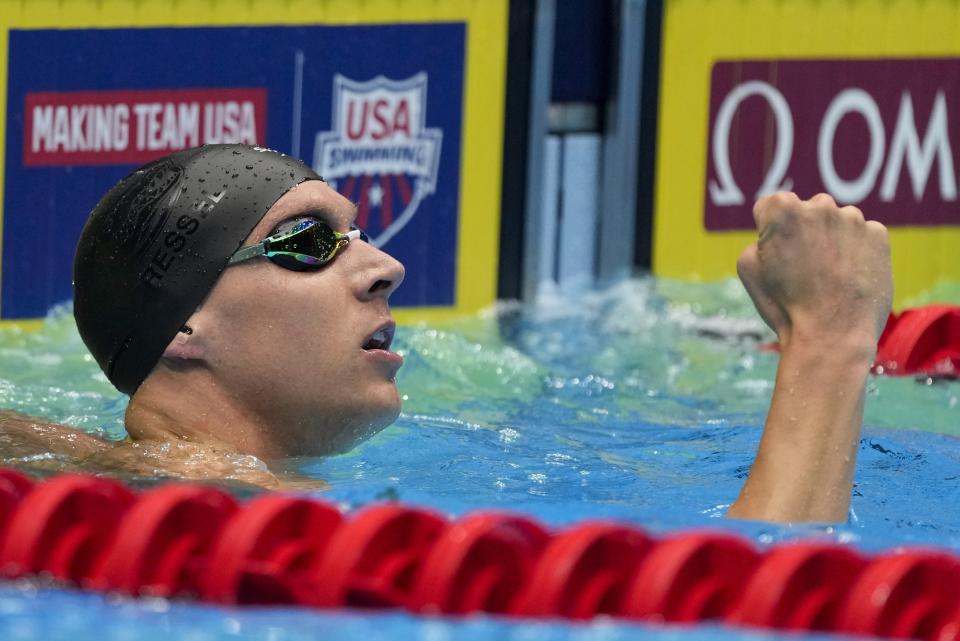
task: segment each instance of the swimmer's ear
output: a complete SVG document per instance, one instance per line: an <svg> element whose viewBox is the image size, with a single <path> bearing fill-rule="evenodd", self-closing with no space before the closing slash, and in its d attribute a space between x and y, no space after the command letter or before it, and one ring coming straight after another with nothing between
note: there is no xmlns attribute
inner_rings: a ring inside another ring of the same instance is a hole
<svg viewBox="0 0 960 641"><path fill-rule="evenodd" d="M202 359L204 356L204 350L200 338L194 335L194 331L190 324L185 324L168 345L163 354L163 358L168 358L182 360L191 360Z"/></svg>

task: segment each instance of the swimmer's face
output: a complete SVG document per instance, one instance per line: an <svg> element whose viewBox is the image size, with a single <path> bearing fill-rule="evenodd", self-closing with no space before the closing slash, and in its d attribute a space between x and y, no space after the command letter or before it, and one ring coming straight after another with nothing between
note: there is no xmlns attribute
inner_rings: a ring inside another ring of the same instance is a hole
<svg viewBox="0 0 960 641"><path fill-rule="evenodd" d="M372 349L370 339L382 329L392 334L394 328L387 300L405 276L402 264L366 242L354 239L331 262L317 271L289 271L262 257L227 268L201 309L209 321L203 338L209 368L221 385L264 425L279 455L320 455L343 451L391 423L399 415L400 401L394 378L403 361L392 351ZM349 232L357 211L354 205L322 181L306 181L288 192L270 209L244 242L248 246L286 229L307 213L340 232Z"/></svg>

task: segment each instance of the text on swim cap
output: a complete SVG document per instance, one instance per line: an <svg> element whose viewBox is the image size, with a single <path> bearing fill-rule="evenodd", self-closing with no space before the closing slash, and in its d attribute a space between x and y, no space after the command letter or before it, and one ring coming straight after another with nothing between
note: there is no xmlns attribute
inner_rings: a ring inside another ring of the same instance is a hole
<svg viewBox="0 0 960 641"><path fill-rule="evenodd" d="M187 237L196 232L201 223L200 219L205 218L227 193L225 189L215 194L204 194L193 204L192 209L199 213L199 218L186 214L180 216L177 220L175 225L176 229L167 232L163 237L160 247L156 249L150 263L140 274L140 280L145 283L159 287L163 278L170 268L178 255L185 249L187 242Z"/></svg>

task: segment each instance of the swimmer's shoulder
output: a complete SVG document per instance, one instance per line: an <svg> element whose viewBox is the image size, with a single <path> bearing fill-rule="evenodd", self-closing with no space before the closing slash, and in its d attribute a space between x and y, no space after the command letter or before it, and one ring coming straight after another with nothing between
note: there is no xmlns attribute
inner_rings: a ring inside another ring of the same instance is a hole
<svg viewBox="0 0 960 641"><path fill-rule="evenodd" d="M294 491L323 491L329 486L321 480L283 471L275 473L260 459L209 443L201 443L178 439L152 439L128 440L117 443L110 449L99 452L83 461L84 467L108 475L131 475L150 478L171 478L241 487L248 486L263 489L272 489Z"/></svg>
<svg viewBox="0 0 960 641"><path fill-rule="evenodd" d="M242 455L213 446L183 441L133 441L129 438L116 442L101 439L75 428L55 423L9 410L0 410L0 466L42 468L60 472L72 471L123 477L130 476L178 478L194 481L237 483L261 488L306 491L321 491L329 487L322 480L304 477L294 473L273 474L265 464L254 457Z"/></svg>

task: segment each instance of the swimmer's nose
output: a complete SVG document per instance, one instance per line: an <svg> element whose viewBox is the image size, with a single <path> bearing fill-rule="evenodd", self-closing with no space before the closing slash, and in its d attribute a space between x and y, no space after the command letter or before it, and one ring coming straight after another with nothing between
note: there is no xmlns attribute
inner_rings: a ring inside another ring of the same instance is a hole
<svg viewBox="0 0 960 641"><path fill-rule="evenodd" d="M388 298L399 286L405 277L405 268L400 262L385 252L370 246L376 254L375 259L376 265L367 272L363 286L362 298L368 299L379 297Z"/></svg>

